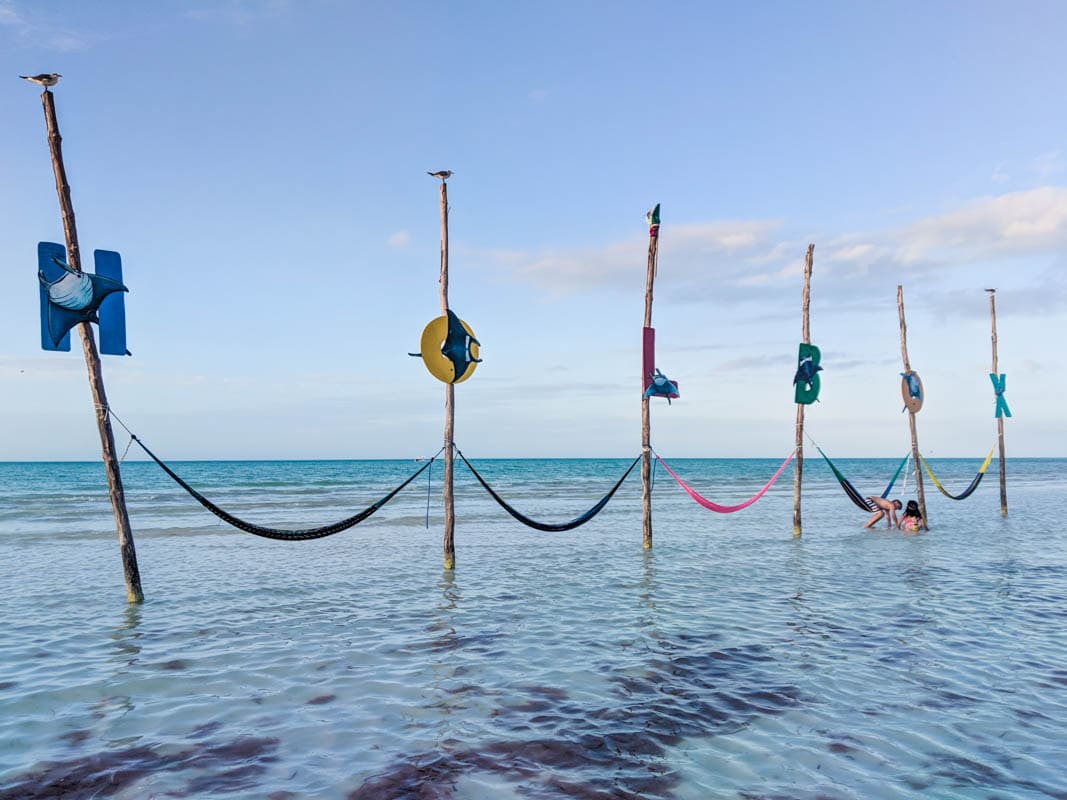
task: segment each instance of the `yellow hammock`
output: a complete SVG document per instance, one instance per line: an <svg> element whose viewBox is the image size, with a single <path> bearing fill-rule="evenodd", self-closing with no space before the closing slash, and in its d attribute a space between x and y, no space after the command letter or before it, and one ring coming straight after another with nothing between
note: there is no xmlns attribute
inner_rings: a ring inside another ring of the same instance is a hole
<svg viewBox="0 0 1067 800"><path fill-rule="evenodd" d="M938 490L947 497L954 500L963 500L970 496L976 489L980 483L991 461L996 445L994 444L971 484L960 495L952 495L946 490L935 476L925 458L920 453L920 459L925 470Z"/></svg>

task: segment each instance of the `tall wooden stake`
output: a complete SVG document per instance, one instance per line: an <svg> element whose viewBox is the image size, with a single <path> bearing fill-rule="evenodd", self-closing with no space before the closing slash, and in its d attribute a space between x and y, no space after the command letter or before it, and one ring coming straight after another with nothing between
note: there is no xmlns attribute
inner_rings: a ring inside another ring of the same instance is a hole
<svg viewBox="0 0 1067 800"><path fill-rule="evenodd" d="M1000 499L1002 516L1006 516L1008 512L1006 489L1006 468L1003 415L998 414L997 421L999 457ZM992 330L992 375L998 375L997 333L995 303L995 289L991 289L989 293Z"/></svg>
<svg viewBox="0 0 1067 800"><path fill-rule="evenodd" d="M912 410L908 409L910 431L911 435L912 455L918 504L922 518L929 527L929 519L927 515L917 439L917 434L915 418L915 414ZM904 310L902 285L897 286L897 298L900 329L901 350L904 369L906 373L911 371L907 348L905 315Z"/></svg>
<svg viewBox="0 0 1067 800"><path fill-rule="evenodd" d="M128 600L131 604L144 601L131 526L124 498L124 493L104 385L100 358L94 334L89 323L83 322L77 325L81 337L100 438L111 503L116 524ZM42 93L42 98L54 173L64 229L68 263L76 271L81 271L80 253L73 206L62 156L61 141L52 92L46 88Z"/></svg>
<svg viewBox="0 0 1067 800"><path fill-rule="evenodd" d="M642 392L642 463L641 467L642 485L643 531L643 548L647 550L652 548L651 493L650 413L650 398ZM653 285L657 269L659 230L658 224L650 228L646 281L644 323L644 328L650 328L652 320ZM642 388L647 377L642 375Z"/></svg>
<svg viewBox="0 0 1067 800"><path fill-rule="evenodd" d="M793 514L793 537L800 537L802 532L801 515L801 495L803 464L803 448L804 404L798 402L796 421L796 445ZM810 284L813 267L813 258L814 244L809 244L805 258L804 281L802 299L802 342L810 345L809 311L810 305Z"/></svg>
<svg viewBox="0 0 1067 800"><path fill-rule="evenodd" d="M455 385L448 382L445 387L444 460L443 496L444 510L444 531L443 544L444 566L445 570L453 570L455 566L454 530L455 526L453 485L454 475L454 409ZM448 307L448 211L446 178L442 178L440 190L441 242L440 294L442 314L447 315Z"/></svg>

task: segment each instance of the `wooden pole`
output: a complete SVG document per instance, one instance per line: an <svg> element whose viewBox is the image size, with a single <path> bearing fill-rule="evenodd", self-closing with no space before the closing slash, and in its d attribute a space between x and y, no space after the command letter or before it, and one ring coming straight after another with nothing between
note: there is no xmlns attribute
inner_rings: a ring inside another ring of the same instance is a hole
<svg viewBox="0 0 1067 800"><path fill-rule="evenodd" d="M643 524L643 548L647 550L652 548L651 494L650 414L650 399L642 390L641 420L642 424L642 463L641 467ZM659 230L659 224L650 227L645 294L644 327L650 329L652 320L653 284L657 269ZM642 375L642 389L648 377Z"/></svg>
<svg viewBox="0 0 1067 800"><path fill-rule="evenodd" d="M454 482L454 409L455 387L453 383L447 383L445 387L444 462L443 494L444 512L444 527L443 546L444 568L452 571L455 567L455 556L454 533L455 525L453 480ZM448 221L447 178L441 178L440 195L441 241L440 292L442 314L446 316L449 308L448 299Z"/></svg>
<svg viewBox="0 0 1067 800"><path fill-rule="evenodd" d="M1002 516L1006 516L1008 512L1006 489L1006 467L1004 433L1004 422L1002 414L997 414L997 422L999 457L1000 499ZM992 343L992 370L993 375L999 376L998 370L997 333L995 303L995 289L990 289L989 293L992 333L991 339Z"/></svg>
<svg viewBox="0 0 1067 800"><path fill-rule="evenodd" d="M912 410L908 409L910 431L911 435L912 455L918 504L922 518L928 527L929 519L927 515L917 439L917 434L915 418L915 414ZM897 286L897 298L900 329L901 350L904 369L906 373L911 371L907 348L905 315L904 310L902 285Z"/></svg>
<svg viewBox="0 0 1067 800"><path fill-rule="evenodd" d="M793 537L800 537L802 532L801 513L801 494L803 463L803 448L804 404L798 402L796 421L796 445L793 512ZM814 244L809 244L805 259L803 292L802 297L802 342L810 345L809 311L810 305L810 284L813 267L813 258Z"/></svg>
<svg viewBox="0 0 1067 800"><path fill-rule="evenodd" d="M124 497L124 492L109 414L107 397L104 386L101 363L93 331L89 323L83 322L77 325L81 337L100 438L111 503L116 524L128 602L140 604L144 600L131 527ZM76 271L81 271L80 253L73 206L62 156L61 141L52 92L46 88L42 93L42 97L52 163L62 216L69 265Z"/></svg>

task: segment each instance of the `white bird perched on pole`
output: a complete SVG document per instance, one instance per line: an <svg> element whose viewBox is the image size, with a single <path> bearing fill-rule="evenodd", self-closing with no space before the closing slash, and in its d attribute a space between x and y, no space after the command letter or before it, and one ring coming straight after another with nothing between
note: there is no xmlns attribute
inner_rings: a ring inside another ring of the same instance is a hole
<svg viewBox="0 0 1067 800"><path fill-rule="evenodd" d="M23 79L37 84L47 88L56 85L62 76L58 73L44 73L31 76L20 75L19 77Z"/></svg>
<svg viewBox="0 0 1067 800"><path fill-rule="evenodd" d="M436 172L427 172L427 174L433 177L439 178L443 181L449 179L453 174L453 172L449 170L440 170Z"/></svg>

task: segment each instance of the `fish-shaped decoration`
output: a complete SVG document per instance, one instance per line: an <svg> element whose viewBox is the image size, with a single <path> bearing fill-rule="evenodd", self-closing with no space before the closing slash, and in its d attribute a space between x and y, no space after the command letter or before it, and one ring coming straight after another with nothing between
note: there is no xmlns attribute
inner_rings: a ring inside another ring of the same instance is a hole
<svg viewBox="0 0 1067 800"><path fill-rule="evenodd" d="M924 394L921 380L916 372L910 370L900 374L902 378L901 385L902 396L905 404L904 410L910 411L917 414L922 407L924 399Z"/></svg>
<svg viewBox="0 0 1067 800"><path fill-rule="evenodd" d="M408 355L421 357L431 375L446 383L460 383L472 375L477 364L483 360L479 357L480 343L473 333L470 327L448 308L446 315L432 320L424 329L421 339L421 352Z"/></svg>
<svg viewBox="0 0 1067 800"><path fill-rule="evenodd" d="M806 386L810 386L816 373L823 370L822 366L816 364L810 355L801 360L793 380L793 384L803 383Z"/></svg>
<svg viewBox="0 0 1067 800"><path fill-rule="evenodd" d="M86 321L101 324L102 341L105 333L99 315L102 304L111 294L129 291L121 280L102 274L94 274L76 270L65 261L65 250L61 244L43 242L38 245L38 277L41 288L42 330L42 347L50 350L69 349L68 332L78 324ZM95 251L99 271L102 262L109 266L114 262L115 274L121 276L121 268L118 263L118 254L110 251ZM101 348L104 353L125 354L124 312L120 310L117 324L121 329L122 347L117 353L110 349Z"/></svg>
<svg viewBox="0 0 1067 800"><path fill-rule="evenodd" d="M676 382L671 381L657 368L651 376L651 382L644 394L647 397L663 397L667 399L670 406L670 399L680 397L678 386Z"/></svg>
<svg viewBox="0 0 1067 800"><path fill-rule="evenodd" d="M798 351L798 366L793 379L795 402L799 404L811 404L817 400L821 385L820 377L816 374L824 368L820 365L821 355L819 348L807 343L800 343Z"/></svg>
<svg viewBox="0 0 1067 800"><path fill-rule="evenodd" d="M441 348L441 353L452 363L455 377L452 382L457 382L461 380L471 364L480 363L481 359L472 352L472 348L480 347L480 343L464 325L457 315L449 309L447 313L448 322L446 338Z"/></svg>

